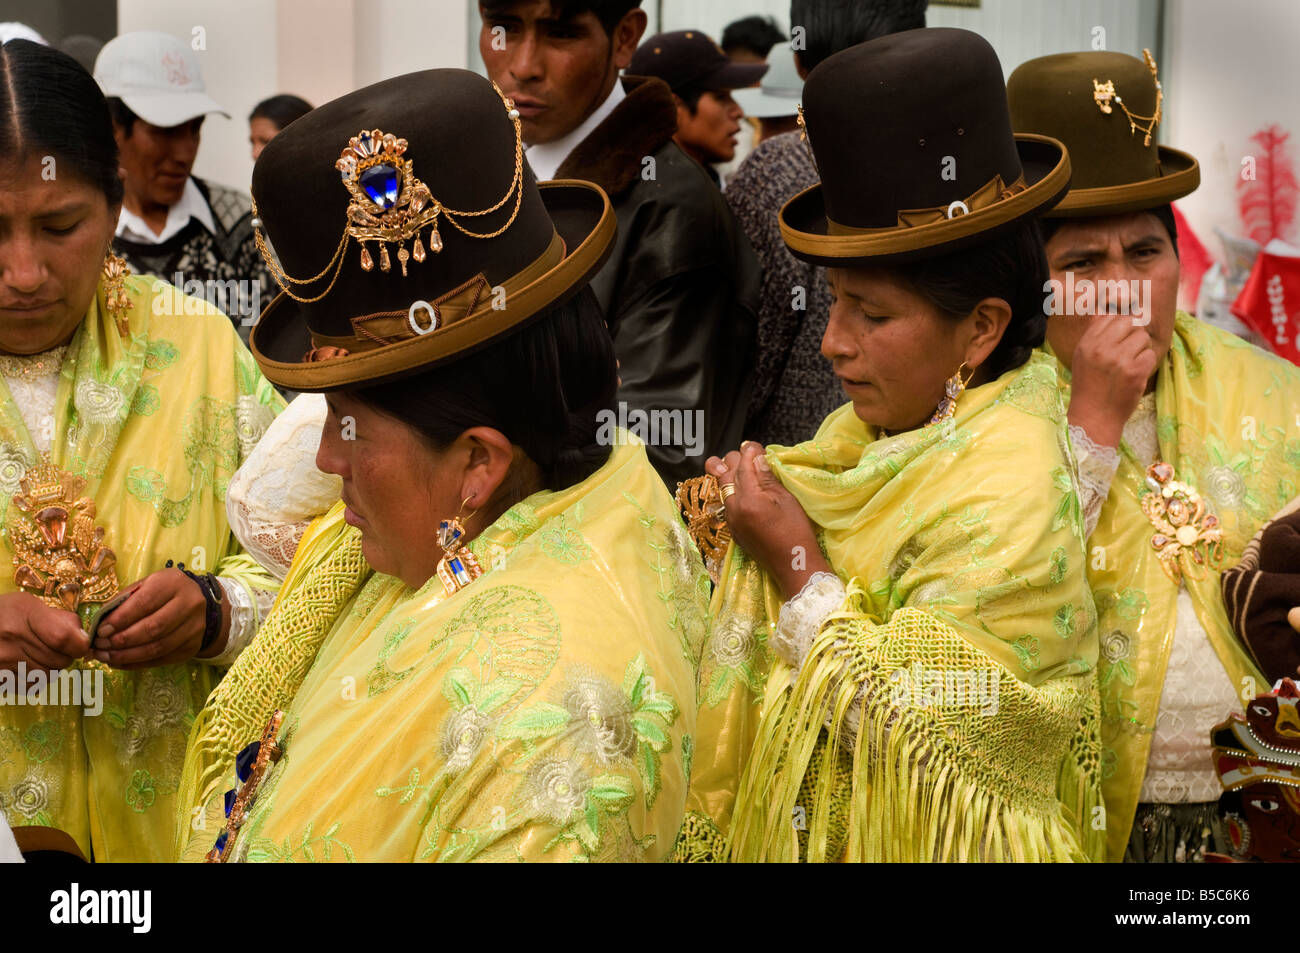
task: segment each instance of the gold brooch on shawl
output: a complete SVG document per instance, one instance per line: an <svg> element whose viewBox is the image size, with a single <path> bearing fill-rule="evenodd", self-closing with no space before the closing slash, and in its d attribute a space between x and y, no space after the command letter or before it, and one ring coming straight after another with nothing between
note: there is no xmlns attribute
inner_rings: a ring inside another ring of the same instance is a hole
<svg viewBox="0 0 1300 953"><path fill-rule="evenodd" d="M1184 573L1192 579L1204 578L1208 568L1216 568L1222 563L1222 532L1216 517L1208 512L1204 501L1198 492L1188 484L1175 480L1173 465L1158 460L1147 469L1148 492L1142 495L1139 502L1143 512L1156 530L1150 541L1165 572L1173 582L1179 583Z"/></svg>
<svg viewBox="0 0 1300 953"><path fill-rule="evenodd" d="M252 742L239 752L235 761L236 775L240 783L240 788L228 790L224 796L225 825L205 859L209 863L225 863L232 852L238 830L245 821L271 765L282 757L282 748L277 737L284 719L284 713L276 709L269 719L258 741Z"/></svg>
<svg viewBox="0 0 1300 953"><path fill-rule="evenodd" d="M716 583L731 535L726 521L721 489L716 478L711 473L679 482L675 495L676 501L686 521L689 534L699 549L711 576Z"/></svg>
<svg viewBox="0 0 1300 953"><path fill-rule="evenodd" d="M105 602L115 596L119 589L113 550L104 545L104 529L95 525L96 509L94 501L81 495L87 481L45 462L29 469L20 482L21 490L11 501L8 521L13 552L14 579L19 589L37 596L49 606L76 612L85 604Z"/></svg>

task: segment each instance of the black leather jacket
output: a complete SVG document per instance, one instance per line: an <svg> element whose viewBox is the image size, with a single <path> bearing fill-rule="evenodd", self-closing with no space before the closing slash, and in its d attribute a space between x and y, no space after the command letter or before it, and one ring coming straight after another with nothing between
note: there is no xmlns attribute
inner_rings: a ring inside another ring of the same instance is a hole
<svg viewBox="0 0 1300 953"><path fill-rule="evenodd" d="M680 480L702 473L706 457L736 449L742 439L755 354L760 271L758 260L724 199L703 168L672 142L677 112L667 85L656 78L625 77L626 97L600 125L570 153L556 173L556 178L580 178L600 184L610 196L619 222L612 256L590 284L605 312L621 365L619 398L629 410L649 411L648 432L628 427L647 440L650 459L671 489Z"/></svg>

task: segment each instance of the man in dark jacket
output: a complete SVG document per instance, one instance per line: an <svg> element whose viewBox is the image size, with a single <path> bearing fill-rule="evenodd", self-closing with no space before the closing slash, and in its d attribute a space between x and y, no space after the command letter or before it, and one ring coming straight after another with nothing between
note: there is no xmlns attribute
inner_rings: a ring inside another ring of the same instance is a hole
<svg viewBox="0 0 1300 953"><path fill-rule="evenodd" d="M489 74L519 108L528 160L538 179L578 178L597 183L609 194L618 218L618 234L610 259L591 284L603 308L621 364L619 424L646 441L651 459L668 484L702 473L706 457L735 449L741 440L752 375L759 279L757 260L722 197L702 167L673 143L678 109L665 83L649 77L617 77L630 61L647 22L637 0L481 0L480 49Z"/></svg>

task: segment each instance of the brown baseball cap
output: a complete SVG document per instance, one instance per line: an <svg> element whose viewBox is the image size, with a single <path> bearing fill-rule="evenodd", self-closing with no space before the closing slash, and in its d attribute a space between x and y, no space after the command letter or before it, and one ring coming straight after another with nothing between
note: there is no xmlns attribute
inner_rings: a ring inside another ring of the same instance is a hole
<svg viewBox="0 0 1300 953"><path fill-rule="evenodd" d="M714 41L700 30L684 30L658 34L645 41L635 52L626 72L631 75L656 77L661 79L675 92L691 88L719 91L727 91L748 87L758 82L769 69L766 63L733 63Z"/></svg>

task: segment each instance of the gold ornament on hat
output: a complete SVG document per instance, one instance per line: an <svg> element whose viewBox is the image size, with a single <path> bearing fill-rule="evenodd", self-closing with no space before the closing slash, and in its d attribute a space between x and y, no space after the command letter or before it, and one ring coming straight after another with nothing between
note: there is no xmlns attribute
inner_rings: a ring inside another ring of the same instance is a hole
<svg viewBox="0 0 1300 953"><path fill-rule="evenodd" d="M412 160L405 157L408 141L378 128L363 130L351 138L334 164L353 199L347 210L347 224L332 257L318 273L302 280L288 275L274 259L262 234L255 198L252 205L254 240L278 285L291 298L305 304L324 299L338 279L350 239L361 243L360 264L364 270L371 271L376 263L365 242L377 243L380 271L391 271L390 243L398 244L396 255L405 278L411 258L418 263L428 258L421 232L429 227L428 251L438 254L444 246L438 227L440 217L470 238L491 239L503 233L514 223L521 206L523 191L523 151L520 113L494 82L493 87L505 106L515 132L515 168L509 188L497 203L479 210L460 210L447 207L415 176ZM515 204L508 220L495 231L480 233L467 228L456 219L486 216L501 209L513 195ZM322 279L333 270L333 276L324 291L313 297L299 297L290 286L308 286Z"/></svg>
<svg viewBox="0 0 1300 953"><path fill-rule="evenodd" d="M1216 568L1222 563L1222 530L1216 517L1209 513L1202 497L1192 486L1174 479L1174 466L1162 461L1158 461L1147 468L1147 491L1139 500L1141 508L1156 531L1151 538L1151 545L1156 552L1162 567L1171 580L1178 584L1184 574L1193 579L1203 578L1208 568Z"/></svg>
<svg viewBox="0 0 1300 953"><path fill-rule="evenodd" d="M103 603L119 592L114 552L104 544L104 529L95 525L96 509L94 501L81 495L86 483L84 478L63 471L47 461L30 468L20 482L22 492L12 498L8 520L10 540L13 549L14 581L20 590L33 594L52 607L75 612L88 603Z"/></svg>
<svg viewBox="0 0 1300 953"><path fill-rule="evenodd" d="M1139 128L1144 132L1144 147L1150 146L1152 136L1162 117L1162 87L1157 75L1157 65L1149 50L1144 48L1143 55L1146 64L1151 73L1156 91L1156 106L1154 114L1150 116L1143 116L1132 113L1122 99L1111 80L1101 83L1094 77L1094 100L1101 112L1108 115L1113 112L1112 102L1121 108L1130 122L1130 132L1133 136Z"/></svg>

